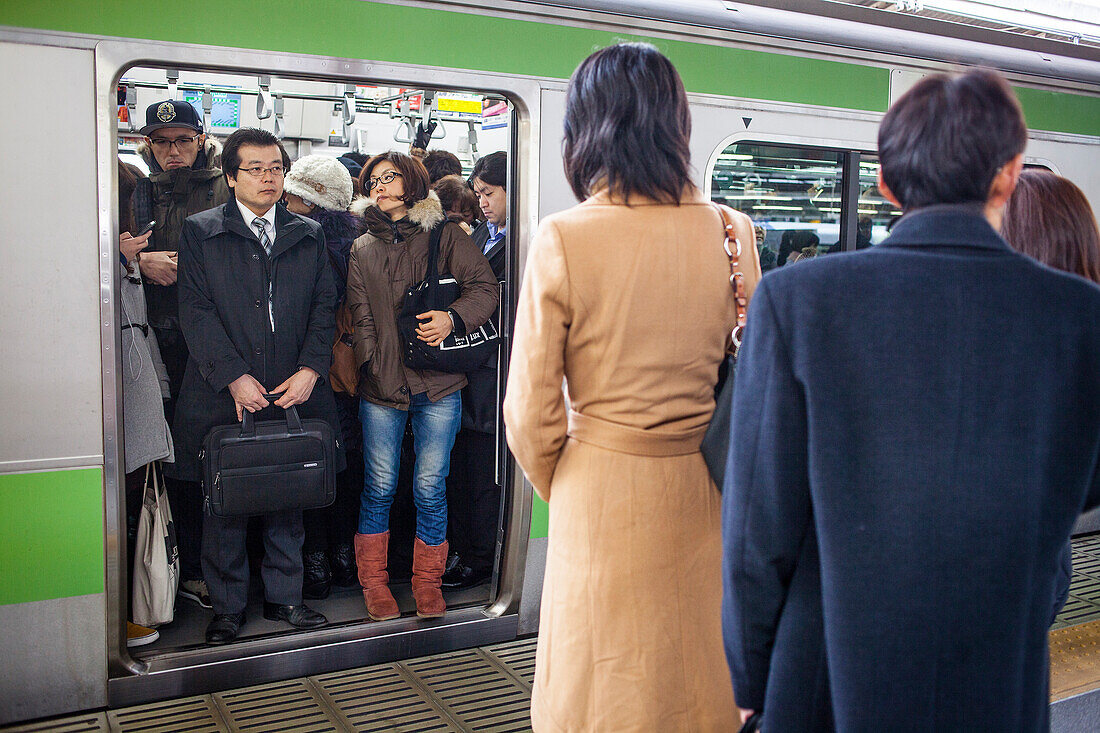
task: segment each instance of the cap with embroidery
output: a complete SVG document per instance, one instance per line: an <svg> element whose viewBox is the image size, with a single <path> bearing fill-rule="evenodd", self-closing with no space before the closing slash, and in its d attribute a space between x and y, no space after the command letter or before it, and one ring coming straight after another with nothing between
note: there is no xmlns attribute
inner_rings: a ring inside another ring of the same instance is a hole
<svg viewBox="0 0 1100 733"><path fill-rule="evenodd" d="M180 127L192 129L199 133L203 132L202 122L194 107L186 101L167 100L150 104L146 111L146 125L140 129L140 134L147 135L157 129L172 127Z"/></svg>

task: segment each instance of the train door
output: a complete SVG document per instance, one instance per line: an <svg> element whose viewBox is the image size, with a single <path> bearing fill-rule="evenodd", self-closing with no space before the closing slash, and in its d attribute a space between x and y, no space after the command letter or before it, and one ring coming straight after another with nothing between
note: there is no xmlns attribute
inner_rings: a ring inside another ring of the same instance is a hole
<svg viewBox="0 0 1100 733"><path fill-rule="evenodd" d="M489 545L488 572L454 576L444 592L449 609L442 619L418 620L407 583L415 521L411 482L413 440L404 440L402 477L391 513L390 584L403 615L390 621L369 622L358 583L330 584L326 596L305 601L328 618L327 625L308 631L264 619L257 561L263 547L252 551L253 579L245 623L233 644L209 646L203 634L213 612L198 602L198 591L177 599L175 619L159 628L159 640L127 651L121 629L128 616L127 528L132 538L136 501L126 511L126 476L116 463L117 483L108 480L108 533L118 549L108 580L112 672L108 685L109 703L115 705L239 684L243 675L257 682L514 638L517 632L530 513L530 492L508 455L499 418L507 362L517 249L527 234L532 216L528 200L534 188L524 176L537 168L529 149L538 98L530 85L491 75L341 63L336 77L331 60L224 54L232 63L218 64L217 52L199 70L181 63L191 57L184 48L158 47L160 64L129 65L126 58L150 58L149 50L106 44L98 49L101 138L111 141L100 161L100 174L110 176L120 160L161 181L166 177L149 139L140 133L148 106L170 101L188 103L213 142L241 127L261 127L277 136L293 161L309 154L337 158L351 171L364 160L353 153L407 152L418 128L433 128L428 149L445 150L457 158L464 181L481 157L498 152L506 155L507 249L500 287L501 352L489 390L492 401L486 446L474 459L456 460L447 493L467 491L469 471L498 487L477 510L493 516L476 543ZM350 539L342 536L358 528L354 517L334 515L357 513L361 467L349 484L353 495L326 511L317 528L331 535L311 545L332 563L332 549ZM175 508L177 530L193 534L178 543L195 551L195 520L179 521L180 507ZM173 251L163 222L156 223L162 251ZM153 144L172 151L180 145L151 135ZM130 476L130 497L142 493L141 479ZM115 393L116 409L121 413L125 384ZM219 148L212 143L205 150L214 166ZM115 218L114 206L101 206L101 217ZM118 436L126 443L125 425Z"/></svg>

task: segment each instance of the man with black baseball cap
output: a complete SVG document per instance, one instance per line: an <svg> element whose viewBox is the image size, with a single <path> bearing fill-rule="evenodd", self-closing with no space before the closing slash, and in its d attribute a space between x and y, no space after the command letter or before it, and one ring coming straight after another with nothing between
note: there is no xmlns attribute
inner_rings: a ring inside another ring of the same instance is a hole
<svg viewBox="0 0 1100 733"><path fill-rule="evenodd" d="M139 227L155 219L153 234L138 261L145 287L149 323L154 329L169 378L171 398L165 405L166 419L172 425L175 406L188 357L188 349L179 328L176 259L180 232L187 217L224 204L230 197L226 179L216 163L220 150L218 143L205 135L200 114L187 101L165 100L148 105L145 125L140 131L146 138L137 150L150 168L149 178L140 179L134 195L134 213ZM175 480L171 463L166 465L166 481L176 526L180 560L180 595L210 608L209 595L201 573L202 496L199 484Z"/></svg>

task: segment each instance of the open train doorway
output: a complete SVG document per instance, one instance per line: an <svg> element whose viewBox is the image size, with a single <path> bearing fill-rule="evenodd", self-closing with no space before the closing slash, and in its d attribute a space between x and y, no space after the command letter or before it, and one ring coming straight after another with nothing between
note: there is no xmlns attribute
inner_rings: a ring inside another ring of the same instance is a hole
<svg viewBox="0 0 1100 733"><path fill-rule="evenodd" d="M131 278L141 278L148 309L148 329L156 334L167 383L164 415L174 434L180 428L174 410L187 368L187 340L179 330L176 264L184 199L196 211L227 205L221 171L221 143L238 128L256 127L273 133L292 160L288 177L299 159L320 157L336 160L347 173L356 199L368 197L371 183L359 174L370 157L389 151L431 156L452 179L443 203L447 214L470 235L487 258L499 255L497 328L507 331L510 268L513 257L508 241L516 117L514 105L504 95L470 89L328 80L133 66L118 80L118 159L137 180L136 194L126 191L134 218L119 228L153 226L148 246L129 263ZM302 563L305 603L328 622L311 630L264 618L263 522L252 518L247 529L250 585L244 621L231 644L210 645L206 632L214 614L202 566L204 513L201 486L162 463L170 491L181 582L171 622L158 624L156 640L127 649L136 670L156 671L210 665L370 637L392 640L377 647L383 657L400 655L404 637L427 628L454 627L459 635L498 600L514 480L508 461L500 415L508 338L483 370L479 420L469 418L467 409L451 455L447 489L449 547L443 592L448 611L440 620L418 620L410 587L416 519L413 478L416 455L411 422L403 432L398 489L389 514L389 584L401 612L397 618L380 622L368 619L351 541L357 530L364 471L364 441L356 394L336 395L344 404L338 431L344 438L348 468L339 478L336 503L306 514ZM126 504L126 578L143 559L133 556L147 472L142 468L120 481L119 505ZM202 132L156 125L171 117L196 123ZM133 621L129 583L114 606ZM119 700L157 696L146 683L144 692L122 695ZM488 198L494 188L502 189L494 212ZM124 435L140 426L123 424ZM333 389L326 378L316 388ZM349 207L362 213L367 202Z"/></svg>

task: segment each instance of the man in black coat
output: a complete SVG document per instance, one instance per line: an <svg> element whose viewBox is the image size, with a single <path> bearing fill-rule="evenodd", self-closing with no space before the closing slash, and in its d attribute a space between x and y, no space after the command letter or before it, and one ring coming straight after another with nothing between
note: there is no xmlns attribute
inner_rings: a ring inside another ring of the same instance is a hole
<svg viewBox="0 0 1100 733"><path fill-rule="evenodd" d="M291 162L276 138L266 131L242 127L225 141L222 162L233 197L223 206L188 218L183 228L179 257L180 321L190 354L176 412L177 470L183 479L198 480L202 471L197 458L203 438L212 427L241 419L244 410L255 413L257 419L282 417L282 411L270 407L265 394L282 394L273 404L283 408L298 405L302 417L320 417L337 427L334 397L325 379L329 371L334 325L335 288L320 225L290 213L279 202L283 194L283 177ZM211 644L234 640L243 621L250 579L245 544L247 517L224 518L207 515L203 526L202 564L215 614L205 636ZM302 516L300 510L263 514L265 554L262 570L265 592L264 618L284 620L297 628L312 628L326 623L325 617L302 604Z"/></svg>
<svg viewBox="0 0 1100 733"><path fill-rule="evenodd" d="M497 362L495 354L490 362L467 374L468 385L462 390L462 426L456 437L448 479L449 531L453 552L442 580L443 587L451 588L469 587L486 581L492 576L500 509L501 492L497 477L497 434L499 406L497 402ZM472 238L488 260L498 282L504 283L507 245L507 157L505 152L496 152L479 158L470 176L470 185L477 196L485 220L473 233ZM492 317L492 323L499 329L499 307Z"/></svg>
<svg viewBox="0 0 1100 733"><path fill-rule="evenodd" d="M1079 512L1100 502L1100 288L1078 277L1049 269L1010 249L995 230L1020 170L1027 134L1018 104L1004 81L989 72L927 77L900 98L883 119L879 132L880 190L906 212L882 245L776 270L764 277L752 300L733 401L734 433L728 461L723 511L725 549L723 626L734 689L743 716L762 710L764 730L920 731L943 730L1040 731L1049 728L1047 632L1062 552Z"/></svg>

